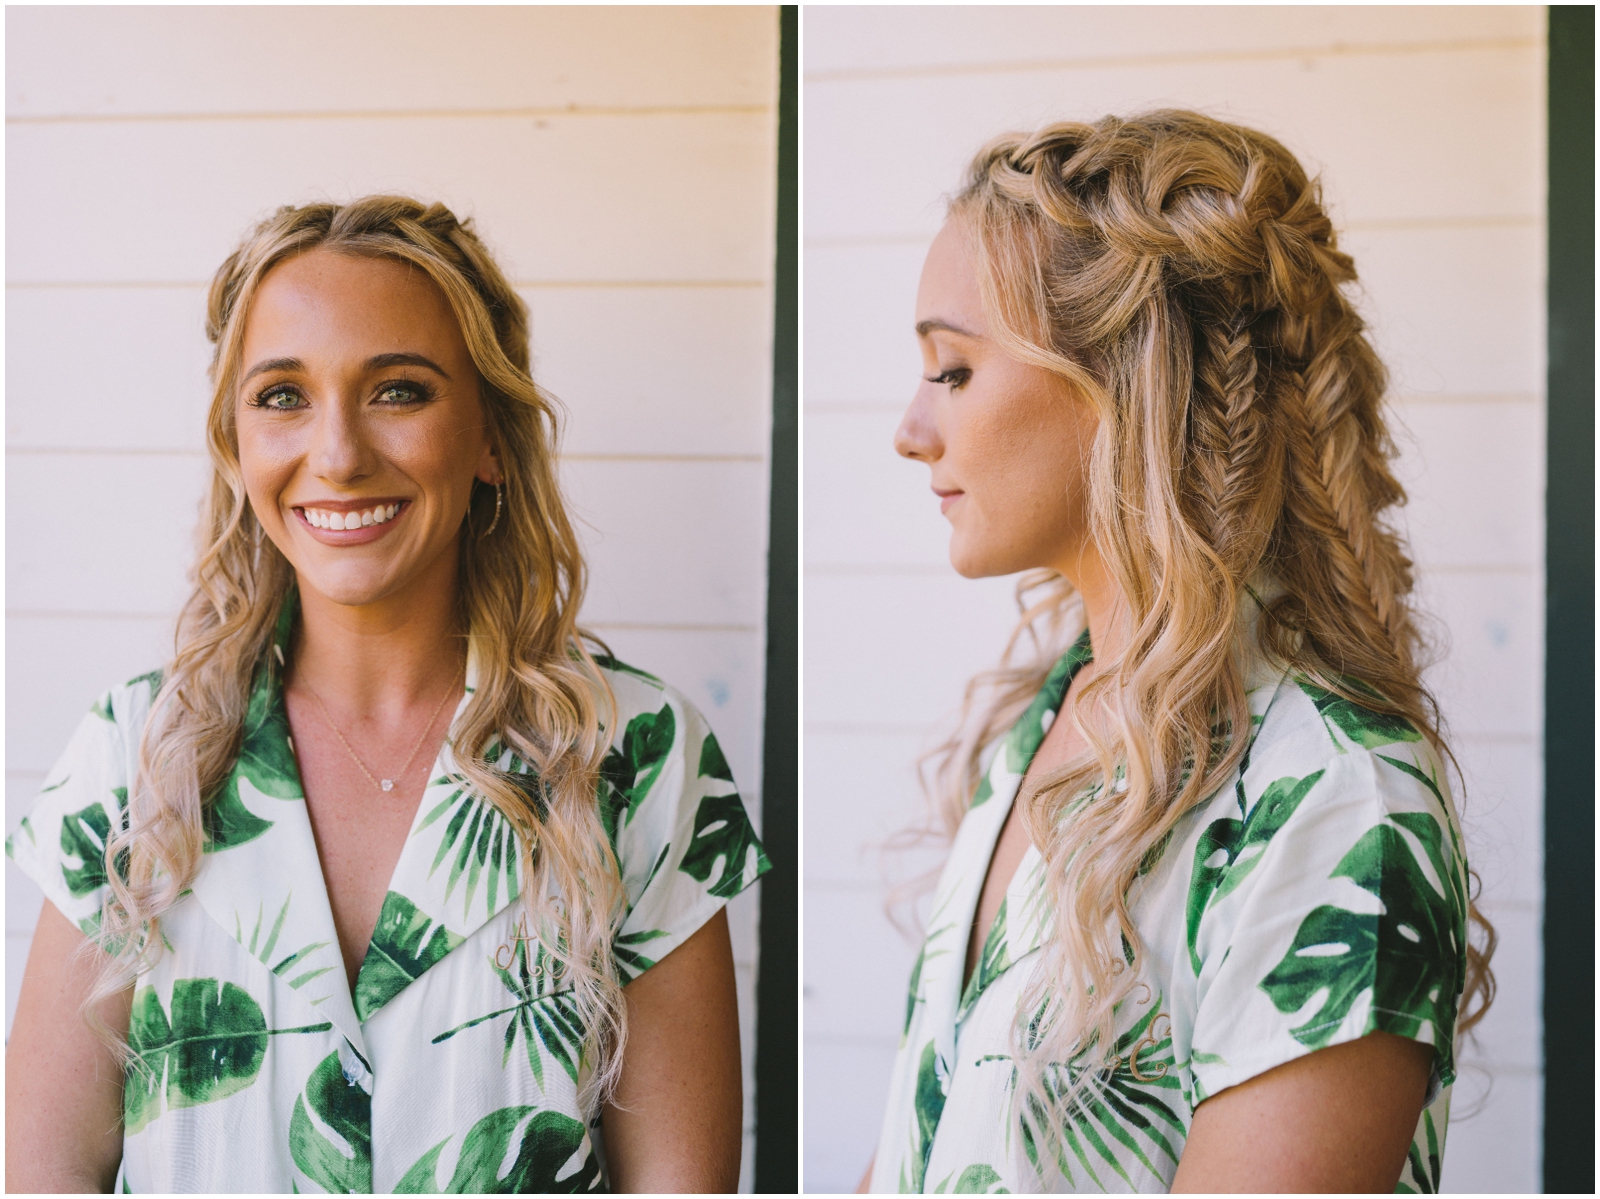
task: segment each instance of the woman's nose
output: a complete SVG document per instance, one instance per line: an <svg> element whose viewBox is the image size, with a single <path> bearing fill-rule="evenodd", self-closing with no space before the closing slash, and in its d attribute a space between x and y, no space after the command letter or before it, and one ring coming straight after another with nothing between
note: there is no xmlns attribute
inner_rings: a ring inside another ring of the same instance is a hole
<svg viewBox="0 0 1600 1199"><path fill-rule="evenodd" d="M942 455L942 444L934 417L933 386L925 382L916 391L895 433L894 448L901 456L930 463L936 461Z"/></svg>
<svg viewBox="0 0 1600 1199"><path fill-rule="evenodd" d="M322 404L314 429L310 458L314 473L335 483L347 483L360 479L370 472L370 448L367 443L358 405L336 399Z"/></svg>

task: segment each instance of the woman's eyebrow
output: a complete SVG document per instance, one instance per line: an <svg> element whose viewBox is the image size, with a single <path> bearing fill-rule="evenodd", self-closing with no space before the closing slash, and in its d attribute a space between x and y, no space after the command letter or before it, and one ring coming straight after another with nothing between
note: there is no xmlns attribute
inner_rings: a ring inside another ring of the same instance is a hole
<svg viewBox="0 0 1600 1199"><path fill-rule="evenodd" d="M287 371L291 372L304 370L304 363L297 358L285 357L264 360L258 363L243 375L241 383L256 375L274 371Z"/></svg>
<svg viewBox="0 0 1600 1199"><path fill-rule="evenodd" d="M377 355L367 360L366 366L370 371L398 365L413 365L428 368L447 380L451 377L446 371L431 360L422 355L408 352L394 352Z"/></svg>
<svg viewBox="0 0 1600 1199"><path fill-rule="evenodd" d="M934 331L944 331L970 338L976 339L978 335L968 330L940 319L933 318L916 323L915 330L918 336L923 337Z"/></svg>

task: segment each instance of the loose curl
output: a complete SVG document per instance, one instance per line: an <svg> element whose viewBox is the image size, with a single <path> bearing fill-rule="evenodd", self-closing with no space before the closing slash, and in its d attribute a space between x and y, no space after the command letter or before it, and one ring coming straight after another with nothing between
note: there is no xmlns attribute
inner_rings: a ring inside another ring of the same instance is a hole
<svg viewBox="0 0 1600 1199"><path fill-rule="evenodd" d="M1381 409L1388 378L1343 287L1356 281L1314 183L1276 139L1191 112L1169 110L999 137L977 155L949 213L970 231L992 335L1007 353L1067 380L1100 417L1089 470L1092 535L1126 598L1129 640L1064 711L1089 748L1018 796L1024 828L1041 853L1056 920L1042 960L1024 992L1013 1033L1023 1131L1054 1161L1061 1106L1080 1101L1111 1063L1116 1008L1131 992L1144 945L1130 915L1131 889L1177 823L1239 767L1251 725L1241 661L1263 652L1332 692L1368 708L1408 719L1448 758L1436 705L1420 678L1421 642L1410 602L1412 565L1383 514L1406 498L1388 465L1396 454ZM968 685L961 731L933 755L932 795L947 833L965 816L979 779L981 754L1025 708L1067 642L1085 626L1081 599L1063 576L1048 570L1025 575L1017 592L1023 615L998 668ZM1460 1030L1479 1021L1493 998L1493 929L1471 908L1482 938L1469 948ZM1270 579L1253 646L1240 643L1247 584ZM1059 1069L1082 1054L1088 1069ZM1126 790L1105 787L1121 770Z"/></svg>
<svg viewBox="0 0 1600 1199"><path fill-rule="evenodd" d="M236 763L253 680L294 577L292 567L264 532L248 501L238 454L236 395L246 321L264 277L287 258L315 250L405 262L424 271L448 300L480 377L481 404L504 472L504 512L485 536L467 532L460 541L458 622L477 667L475 691L452 730L452 751L462 775L515 829L520 850L521 895L534 929L572 987L588 1038L586 1104L596 1105L615 1089L627 1025L611 942L626 905L620 870L598 812L596 788L615 703L576 622L585 584L585 563L555 475L558 409L531 379L526 308L472 228L441 204L372 195L349 203L284 207L258 225L216 273L209 294L205 333L214 346L207 437L213 472L199 528L193 590L178 619L173 660L166 667L142 738L126 826L109 839L105 857L110 884L97 941L110 955L91 1003L127 985L128 974L147 971L162 943L160 922L196 877L205 847L204 811ZM466 529L490 529L496 496L475 487ZM497 769L495 760L507 747L532 767L538 780Z"/></svg>

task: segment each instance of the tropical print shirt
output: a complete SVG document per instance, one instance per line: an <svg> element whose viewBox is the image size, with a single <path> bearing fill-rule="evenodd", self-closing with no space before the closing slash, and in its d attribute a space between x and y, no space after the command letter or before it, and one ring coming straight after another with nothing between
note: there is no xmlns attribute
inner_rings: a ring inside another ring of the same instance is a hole
<svg viewBox="0 0 1600 1199"><path fill-rule="evenodd" d="M1144 944L1134 989L1118 1010L1114 1067L1070 1114L1055 1113L1055 1169L1041 1159L1046 1141L1018 1121L1012 1034L1025 988L1051 927L1039 853L1031 845L1016 871L967 985L962 983L967 944L990 859L1020 783L1077 670L1091 657L1086 634L1061 660L997 750L959 831L935 894L926 938L912 972L904 1028L870 1187L877 1192L994 1193L1052 1189L1074 1192L1164 1192L1170 1188L1196 1107L1207 1097L1304 1054L1382 1029L1434 1048L1430 1089L1397 1190L1430 1193L1438 1188L1454 1063L1452 1035L1465 972L1466 874L1460 831L1439 759L1410 723L1367 710L1258 659L1245 670L1253 728L1238 772L1182 819L1130 892L1130 911ZM1058 1092L1090 1065L1081 1058L1046 1067L1045 1084Z"/></svg>
<svg viewBox="0 0 1600 1199"><path fill-rule="evenodd" d="M128 1040L137 1056L124 1081L124 1155L116 1189L130 1192L421 1193L573 1192L605 1189L597 1114L579 1109L583 1034L571 992L525 925L517 839L502 815L467 787L445 742L430 776L351 994L292 747L280 682L293 605L289 604L253 691L238 762L206 812L206 857L190 891L161 922L168 948L136 983ZM597 799L620 864L630 908L613 945L624 983L653 966L768 868L722 752L700 715L676 691L647 674L602 658L619 709ZM84 720L6 850L62 913L92 933L105 891L104 844L125 809L141 731L161 677L149 674L107 693ZM507 749L497 757L501 769L527 771Z"/></svg>

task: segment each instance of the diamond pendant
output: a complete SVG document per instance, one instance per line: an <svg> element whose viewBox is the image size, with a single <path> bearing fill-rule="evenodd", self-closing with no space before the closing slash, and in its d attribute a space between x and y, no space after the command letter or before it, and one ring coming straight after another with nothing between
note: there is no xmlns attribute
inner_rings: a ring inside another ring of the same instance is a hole
<svg viewBox="0 0 1600 1199"><path fill-rule="evenodd" d="M391 791L394 785L392 780L388 779L383 779L381 782L381 789L386 792Z"/></svg>

